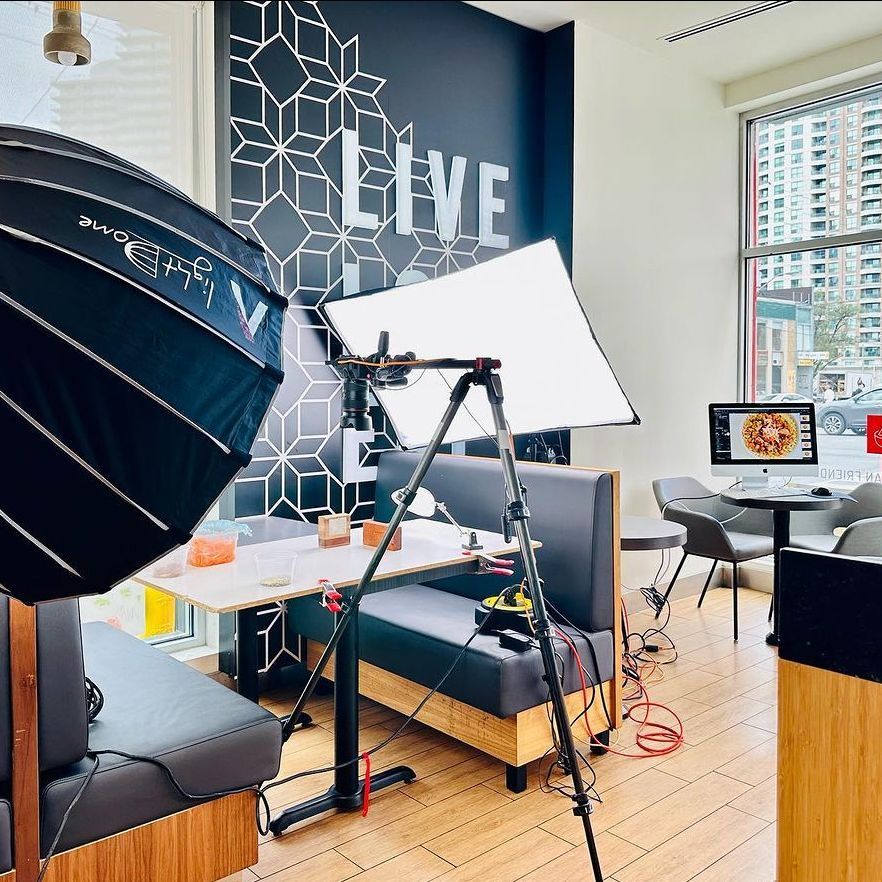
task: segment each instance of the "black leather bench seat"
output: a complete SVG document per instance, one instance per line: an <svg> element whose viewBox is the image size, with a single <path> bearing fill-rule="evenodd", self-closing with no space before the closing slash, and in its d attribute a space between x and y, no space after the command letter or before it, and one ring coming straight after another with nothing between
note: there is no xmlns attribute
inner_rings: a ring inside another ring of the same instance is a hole
<svg viewBox="0 0 882 882"><path fill-rule="evenodd" d="M597 657L600 682L611 680L614 661L613 627L617 611L614 604L613 481L609 473L522 463L518 473L527 489L534 538L543 542L536 555L547 601L560 613L559 621L568 620L589 636ZM464 575L367 595L361 603L359 653L362 660L428 688L435 686L475 628L474 609L479 599L494 595L523 577L520 556L514 554L514 576ZM439 692L502 719L544 703L548 699L539 649L522 652L500 648L497 635L478 635ZM499 459L439 455L430 467L423 483L463 525L498 532L504 499L504 486ZM383 451L378 461L375 519L388 522L394 510L393 491L406 485L420 458L416 452ZM288 601L287 626L291 632L324 643L332 631L333 619L312 597ZM560 655L565 667L565 692L572 693L579 689L578 669L567 646L561 640ZM597 673L587 640L574 629L569 629L586 669L596 682ZM451 544L456 547L460 540L450 526Z"/></svg>
<svg viewBox="0 0 882 882"><path fill-rule="evenodd" d="M12 842L13 840L11 822L11 803L6 799L0 799L0 873L4 873L12 870Z"/></svg>
<svg viewBox="0 0 882 882"><path fill-rule="evenodd" d="M112 749L159 758L170 767L183 787L194 794L245 788L273 778L278 773L281 745L281 724L275 716L195 670L135 638L100 622L83 625L83 645L86 673L104 693L105 705L96 721L89 728L89 745L92 750ZM194 805L177 794L160 768L145 763L107 756L101 757L99 769L67 823L58 849L65 850L152 821ZM41 809L41 843L44 853L53 839L62 816L93 763L87 759L45 775Z"/></svg>
<svg viewBox="0 0 882 882"><path fill-rule="evenodd" d="M359 616L360 656L364 661L429 688L439 681L475 628L475 600L425 585L413 585L369 595L363 599ZM503 718L543 703L548 699L539 649L521 652L500 647L497 635L480 633L472 643L452 674L439 691L457 700ZM310 639L325 643L333 629L333 617L313 598L306 597L288 603L289 627ZM611 631L601 631L590 635L599 664L600 683L612 678L613 639ZM573 692L580 688L578 672L569 648L561 640L559 652L564 662L566 692ZM585 639L567 627L568 633L579 651L585 668L597 683L594 662ZM479 585L485 577L472 577Z"/></svg>

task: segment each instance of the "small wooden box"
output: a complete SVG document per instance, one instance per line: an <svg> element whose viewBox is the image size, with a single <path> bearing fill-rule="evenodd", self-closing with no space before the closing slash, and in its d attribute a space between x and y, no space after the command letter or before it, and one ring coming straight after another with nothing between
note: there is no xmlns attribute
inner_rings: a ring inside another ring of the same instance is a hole
<svg viewBox="0 0 882 882"><path fill-rule="evenodd" d="M364 521L363 528L363 545L370 547L377 547L382 539L388 525L382 522L372 520ZM402 547L402 531L399 525L394 534L392 540L388 548L389 551L399 551Z"/></svg>
<svg viewBox="0 0 882 882"><path fill-rule="evenodd" d="M351 538L351 520L348 514L321 515L318 519L318 540L320 548L331 548L350 544Z"/></svg>

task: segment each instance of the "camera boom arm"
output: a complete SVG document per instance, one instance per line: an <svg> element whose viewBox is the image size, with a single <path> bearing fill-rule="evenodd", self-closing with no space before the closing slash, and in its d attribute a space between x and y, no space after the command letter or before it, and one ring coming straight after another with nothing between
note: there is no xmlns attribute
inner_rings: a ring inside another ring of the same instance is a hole
<svg viewBox="0 0 882 882"><path fill-rule="evenodd" d="M479 370L501 368L501 362L495 359L483 358L464 360L448 358L425 360L417 358L414 352L408 351L401 355L389 356L389 331L381 331L379 337L377 351L369 356L342 355L325 362L337 370L343 381L341 428L351 428L361 431L368 431L372 428L369 393L372 386L379 389L402 388L408 384L408 376L414 368L422 369Z"/></svg>

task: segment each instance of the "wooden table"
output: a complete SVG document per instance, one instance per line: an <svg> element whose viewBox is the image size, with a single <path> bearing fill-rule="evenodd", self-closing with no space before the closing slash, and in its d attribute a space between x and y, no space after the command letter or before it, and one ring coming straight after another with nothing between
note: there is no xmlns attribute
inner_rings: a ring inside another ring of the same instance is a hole
<svg viewBox="0 0 882 882"><path fill-rule="evenodd" d="M882 621L882 561L787 548L781 555L780 643L778 669L778 749L777 756L778 854L777 879L781 882L868 882L879 879L882 862L882 812L878 798L882 783L882 754L879 750L879 732L882 727L882 656L878 650Z"/></svg>
<svg viewBox="0 0 882 882"><path fill-rule="evenodd" d="M152 566L133 577L140 584L155 588L209 612L226 613L309 595L320 593L319 581L326 578L341 590L356 586L374 550L363 545L361 528L352 530L351 545L325 549L318 548L315 534L240 545L233 563L201 568L188 567L180 577L164 578L151 575ZM403 548L396 552L387 552L368 590L383 590L417 582L421 578L437 579L477 571L477 559L463 553L458 532L450 524L428 520L413 520L403 523ZM297 561L292 584L270 589L259 584L256 555L267 553L296 553ZM495 556L517 553L516 541L506 542L501 534L476 530L484 553Z"/></svg>
<svg viewBox="0 0 882 882"><path fill-rule="evenodd" d="M253 543L239 547L235 562L206 568L187 568L181 576L163 579L143 572L136 576L136 581L165 592L205 610L217 613L236 612L270 603L321 593L320 580L328 579L344 594L344 605L366 569L374 549L362 546L362 529L354 529L350 545L320 550L315 536L304 536ZM335 653L335 781L328 793L286 810L286 817L295 816L299 821L326 811L329 801L350 810L362 806L362 784L359 774L358 717L358 624L356 615L342 634ZM426 520L413 520L402 523L403 547L397 552L387 552L368 588L368 592L387 590L422 581L478 572L479 558L462 551L460 534L448 523ZM297 553L297 561L292 582L285 587L267 588L259 584L255 557L260 553ZM483 553L495 557L506 557L519 551L516 541L507 542L501 534L475 530ZM371 791L415 778L413 770L402 766L371 775Z"/></svg>

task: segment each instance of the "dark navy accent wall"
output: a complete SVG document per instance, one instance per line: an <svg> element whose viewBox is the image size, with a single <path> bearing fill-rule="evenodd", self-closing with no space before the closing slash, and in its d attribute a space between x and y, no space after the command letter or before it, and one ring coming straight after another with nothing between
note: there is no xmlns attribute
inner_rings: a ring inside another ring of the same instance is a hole
<svg viewBox="0 0 882 882"><path fill-rule="evenodd" d="M495 215L493 231L508 236L511 249L555 234L569 263L572 245L573 27L543 35L453 0L379 0L253 3L236 1L216 4L219 43L228 47L218 84L218 112L228 114L229 155L221 155L221 168L229 174L229 211L234 225L266 246L275 280L289 301L285 333L285 381L255 448L253 460L235 484L235 513L239 516L267 513L312 521L325 512L348 511L357 519L372 515L374 485L369 471L344 484L341 434L339 429L340 383L323 361L337 352L337 343L316 308L328 294L394 285L400 274L444 275L502 253L479 243L479 162L508 167L509 180L496 182L493 194L506 200L505 213ZM428 150L441 152L448 183L453 155L466 157L466 166L459 221L453 238L445 242L436 228ZM378 216L378 230L343 224L343 128L357 131L360 210ZM413 233L396 233L395 164L397 141L412 145ZM395 446L395 438L376 408L374 441L359 447L360 464L370 470L380 450ZM409 341L392 341L392 347L407 348Z"/></svg>
<svg viewBox="0 0 882 882"><path fill-rule="evenodd" d="M544 131L543 172L543 214L544 234L555 236L566 266L572 275L574 172L574 111L575 91L574 72L575 30L574 23L568 23L545 34Z"/></svg>
<svg viewBox="0 0 882 882"><path fill-rule="evenodd" d="M463 233L477 235L478 211L478 162L487 161L510 167L510 181L497 187L508 203L494 228L511 237L511 247L518 247L543 237L543 93L544 35L483 12L456 0L417 0L403 5L395 0L344 0L318 4L338 35L347 39L359 35L361 66L386 78L382 103L389 117L399 124L414 121L414 156L424 159L427 148L442 151L447 164L455 153L468 158L463 203ZM499 253L488 248L481 256L494 257Z"/></svg>
<svg viewBox="0 0 882 882"><path fill-rule="evenodd" d="M509 181L496 183L495 193L506 200L505 212L495 216L494 231L509 236L509 247L518 247L554 233L568 258L571 246L572 126L572 27L543 35L455 1L408 2L329 0L317 3L222 3L229 29L229 99L230 127L230 209L234 224L266 245L277 284L291 302L286 325L286 380L249 467L235 486L237 515L267 512L312 520L323 512L348 510L357 518L369 516L373 490L370 480L343 485L341 439L338 429L339 383L323 362L336 346L315 307L328 293L342 289L347 272L358 290L393 284L401 272L416 270L430 277L459 269L501 253L478 244L478 165L484 161L509 168ZM441 151L448 180L454 154L467 159L459 225L453 241L442 241L435 229L427 150ZM379 216L379 231L343 226L341 129L356 129L360 151L360 209ZM395 141L410 142L413 152L414 232L406 237L395 233ZM364 465L371 466L373 450L394 446L394 439L376 414L377 440L362 451Z"/></svg>

